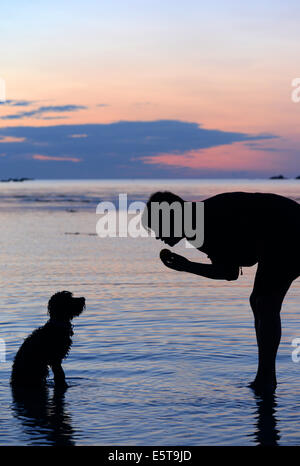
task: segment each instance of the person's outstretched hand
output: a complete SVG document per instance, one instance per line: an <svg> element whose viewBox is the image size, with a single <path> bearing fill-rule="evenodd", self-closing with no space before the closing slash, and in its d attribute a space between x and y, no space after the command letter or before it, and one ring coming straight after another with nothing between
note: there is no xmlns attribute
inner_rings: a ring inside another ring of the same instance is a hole
<svg viewBox="0 0 300 466"><path fill-rule="evenodd" d="M180 271L188 271L190 261L184 257L175 253L174 253L167 249L163 249L160 253L160 258L163 263L168 267L175 270Z"/></svg>

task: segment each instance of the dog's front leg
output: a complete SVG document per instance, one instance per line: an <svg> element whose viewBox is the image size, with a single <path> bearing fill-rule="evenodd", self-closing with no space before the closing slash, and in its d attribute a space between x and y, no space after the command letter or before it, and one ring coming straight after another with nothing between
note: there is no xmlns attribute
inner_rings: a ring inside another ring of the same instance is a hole
<svg viewBox="0 0 300 466"><path fill-rule="evenodd" d="M65 380L65 374L63 369L61 363L53 363L51 366L54 375L54 379L55 385L57 385L63 387L68 387L68 386Z"/></svg>

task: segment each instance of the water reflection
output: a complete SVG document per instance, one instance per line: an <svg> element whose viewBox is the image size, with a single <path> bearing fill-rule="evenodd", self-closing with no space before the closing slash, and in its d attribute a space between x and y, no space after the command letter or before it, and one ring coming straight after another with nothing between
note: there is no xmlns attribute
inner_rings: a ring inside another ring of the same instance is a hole
<svg viewBox="0 0 300 466"><path fill-rule="evenodd" d="M69 415L65 413L65 389L58 389L54 388L52 397L50 397L49 388L45 387L41 390L12 389L13 403L12 408L14 416L21 422L25 433L30 438L28 445L43 444L65 446L74 445L73 434L74 433L71 424L71 419Z"/></svg>
<svg viewBox="0 0 300 466"><path fill-rule="evenodd" d="M256 430L253 435L258 446L277 446L280 439L280 431L276 428L277 424L276 413L277 404L276 397L275 393L269 393L267 394L255 394L256 408L257 408L256 417L257 421L255 425L256 426Z"/></svg>

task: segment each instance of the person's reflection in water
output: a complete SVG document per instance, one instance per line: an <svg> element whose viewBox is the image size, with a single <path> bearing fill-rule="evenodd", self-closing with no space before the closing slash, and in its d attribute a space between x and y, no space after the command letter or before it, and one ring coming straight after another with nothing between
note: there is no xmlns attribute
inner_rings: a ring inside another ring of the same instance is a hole
<svg viewBox="0 0 300 466"><path fill-rule="evenodd" d="M276 406L277 408L276 395L273 393L267 393L263 395L259 395L255 393L255 399L257 407L257 415L256 430L253 435L258 446L277 446L280 439L280 431L276 427L277 423L276 416Z"/></svg>
<svg viewBox="0 0 300 466"><path fill-rule="evenodd" d="M71 420L69 415L65 413L64 407L65 403L64 397L66 389L62 388L54 388L53 396L50 399L49 392L49 388L46 386L38 390L12 389L13 402L12 409L15 415L21 422L24 428L24 432L29 436L31 445L53 445L67 446L75 445L73 438L73 430L71 426Z"/></svg>

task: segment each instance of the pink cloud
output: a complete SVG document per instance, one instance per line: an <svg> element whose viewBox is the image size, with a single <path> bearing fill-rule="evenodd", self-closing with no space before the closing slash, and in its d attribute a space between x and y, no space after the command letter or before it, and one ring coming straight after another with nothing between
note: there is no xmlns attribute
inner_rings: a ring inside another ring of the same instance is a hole
<svg viewBox="0 0 300 466"><path fill-rule="evenodd" d="M53 156L49 156L37 154L32 156L33 159L44 161L64 161L76 163L81 162L82 159L73 157L65 157Z"/></svg>
<svg viewBox="0 0 300 466"><path fill-rule="evenodd" d="M25 141L27 139L24 137L17 137L7 136L1 137L0 135L0 143L20 143Z"/></svg>
<svg viewBox="0 0 300 466"><path fill-rule="evenodd" d="M71 138L87 138L88 136L88 135L84 133L82 134L74 134L68 136Z"/></svg>
<svg viewBox="0 0 300 466"><path fill-rule="evenodd" d="M147 156L141 158L145 164L158 165L167 166L171 168L186 168L198 170L206 170L204 169L218 170L222 169L227 170L251 170L258 169L264 171L271 170L279 157L275 152L264 151L263 143L261 148L252 149L242 142L238 142L230 145L225 145L204 149L187 151L183 153L162 153L156 156Z"/></svg>

